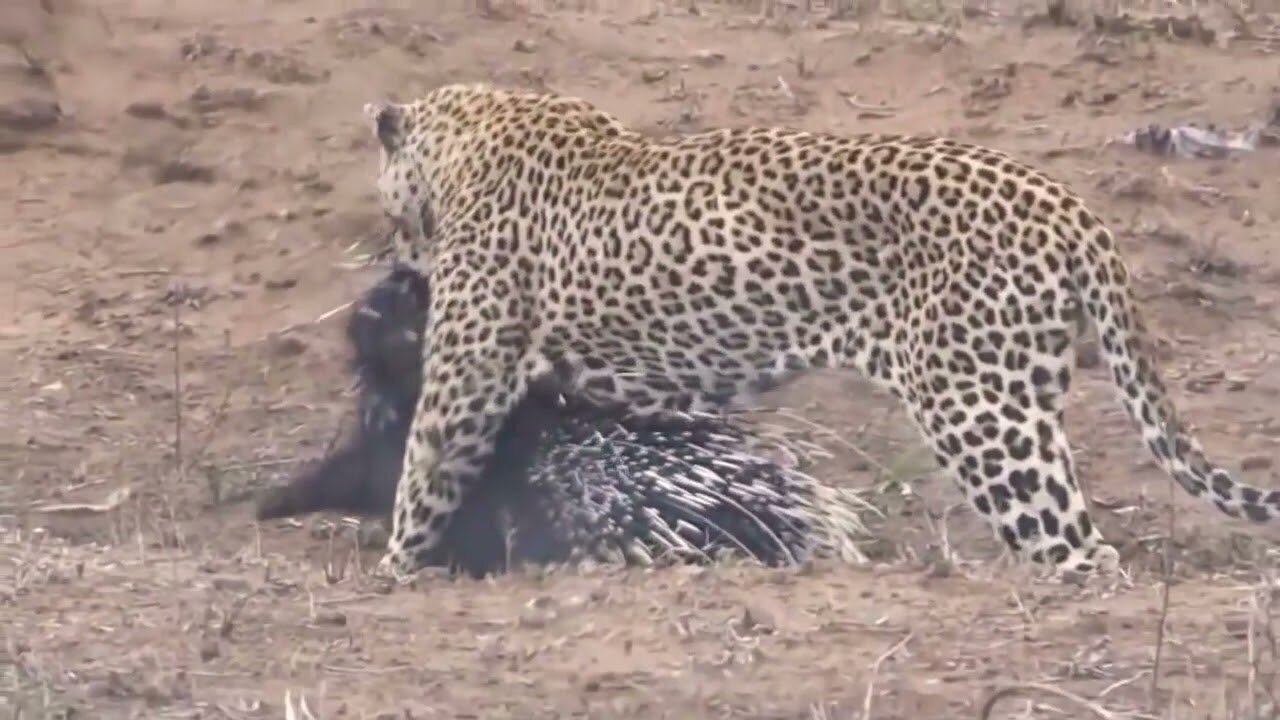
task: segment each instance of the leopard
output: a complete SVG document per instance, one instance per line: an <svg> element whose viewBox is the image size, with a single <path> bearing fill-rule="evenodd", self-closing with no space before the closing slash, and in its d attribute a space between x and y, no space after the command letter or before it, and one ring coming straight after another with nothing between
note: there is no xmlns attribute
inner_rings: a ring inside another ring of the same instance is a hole
<svg viewBox="0 0 1280 720"><path fill-rule="evenodd" d="M718 127L682 134L643 133L586 99L560 93L501 88L488 83L450 83L407 102L366 102L362 113L378 149L376 193L389 223L391 252L432 279L430 334L437 350L423 361L424 391L418 399L394 505L393 528L379 570L402 578L415 572L419 554L435 545L464 493L477 492L477 478L502 420L534 382L550 377L584 398L623 404L640 417L753 402L758 386L775 386L817 368L854 370L900 400L938 465L1013 555L1061 577L1108 575L1120 570L1120 554L1093 522L1063 423L1078 339L1092 327L1111 382L1146 448L1180 487L1231 517L1263 523L1280 515L1280 492L1247 485L1211 460L1178 413L1164 381L1117 236L1072 188L1004 151L941 136L882 133L836 134L769 125Z"/></svg>

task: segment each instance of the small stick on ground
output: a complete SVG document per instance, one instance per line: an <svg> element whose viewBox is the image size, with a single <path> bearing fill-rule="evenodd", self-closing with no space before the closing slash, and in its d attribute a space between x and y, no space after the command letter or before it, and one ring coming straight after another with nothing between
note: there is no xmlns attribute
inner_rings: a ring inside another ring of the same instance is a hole
<svg viewBox="0 0 1280 720"><path fill-rule="evenodd" d="M1054 696L1068 701L1091 712L1094 716L1103 720L1121 720L1121 716L1108 710L1100 705L1063 689L1053 686L1036 683L1027 683L1003 687L992 693L984 703L979 713L979 720L989 720L995 705L1002 699L1019 695L1036 692Z"/></svg>
<svg viewBox="0 0 1280 720"><path fill-rule="evenodd" d="M294 323L272 333L268 333L267 340L274 336L278 338L302 328L321 323L330 318L341 313L351 307L355 303L351 302L347 302L325 312L313 320Z"/></svg>
<svg viewBox="0 0 1280 720"><path fill-rule="evenodd" d="M1150 689L1150 700L1154 708L1157 703L1166 627L1170 603L1172 566L1173 559L1171 549L1175 532L1176 506L1177 499L1173 481L1169 481L1169 509L1167 531L1163 547L1163 562L1161 588L1161 606L1156 633L1155 648Z"/></svg>
<svg viewBox="0 0 1280 720"><path fill-rule="evenodd" d="M185 543L178 523L173 494L175 489L172 484L173 480L177 481L179 487L186 487L186 471L184 455L182 403L183 399L182 350L182 317L181 310L182 302L174 302L172 307L173 335L172 357L173 361L174 433L173 445L175 477L164 483L163 494L164 509L172 531L174 543L179 547L185 547ZM176 563L172 568L176 574Z"/></svg>
<svg viewBox="0 0 1280 720"><path fill-rule="evenodd" d="M112 492L103 503L58 503L39 505L29 508L32 512L48 514L66 514L79 515L107 513L119 507L133 495L133 488L129 485Z"/></svg>
<svg viewBox="0 0 1280 720"><path fill-rule="evenodd" d="M175 466L180 482L185 471L184 464L182 437L182 430L183 416L182 412L181 327L181 303L176 301L173 305L172 318L174 329L172 354L173 362L174 420L174 438L173 445L175 460Z"/></svg>
<svg viewBox="0 0 1280 720"><path fill-rule="evenodd" d="M882 654L873 662L870 668L870 674L863 702L863 709L861 717L869 720L871 716L871 709L876 678L881 665L914 637L914 631L907 633L903 638Z"/></svg>

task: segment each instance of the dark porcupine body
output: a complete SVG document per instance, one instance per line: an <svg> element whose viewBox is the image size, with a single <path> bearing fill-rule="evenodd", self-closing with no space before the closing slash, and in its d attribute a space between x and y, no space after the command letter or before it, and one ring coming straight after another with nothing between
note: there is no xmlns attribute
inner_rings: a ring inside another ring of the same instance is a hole
<svg viewBox="0 0 1280 720"><path fill-rule="evenodd" d="M753 453L762 443L725 417L706 415L679 416L658 423L630 421L621 410L596 407L565 399L551 385L535 386L502 427L481 491L469 494L426 564L450 566L477 576L503 570L509 562L553 562L590 556L649 564L656 555L703 558L730 547L771 565L795 563L816 553L858 558L851 536L860 528L854 496L822 485L804 474ZM346 331L354 352L353 368L360 381L358 429L345 445L280 488L267 492L258 505L259 520L326 510L389 517L421 381L421 351L429 289L426 280L410 269L396 268L364 296L351 315Z"/></svg>

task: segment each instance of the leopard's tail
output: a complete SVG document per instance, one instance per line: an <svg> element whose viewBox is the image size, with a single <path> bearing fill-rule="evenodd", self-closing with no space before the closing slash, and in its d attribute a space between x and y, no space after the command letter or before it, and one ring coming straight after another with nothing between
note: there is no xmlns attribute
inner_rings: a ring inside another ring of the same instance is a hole
<svg viewBox="0 0 1280 720"><path fill-rule="evenodd" d="M1155 364L1155 354L1130 285L1128 271L1116 247L1113 235L1096 217L1090 216L1091 226L1080 240L1082 251L1074 260L1073 274L1085 312L1097 328L1101 353L1128 413L1140 429L1143 442L1177 483L1193 496L1206 500L1231 517L1267 522L1280 516L1280 491L1268 491L1239 482L1225 469L1212 463L1206 456L1201 445L1179 418L1171 398Z"/></svg>

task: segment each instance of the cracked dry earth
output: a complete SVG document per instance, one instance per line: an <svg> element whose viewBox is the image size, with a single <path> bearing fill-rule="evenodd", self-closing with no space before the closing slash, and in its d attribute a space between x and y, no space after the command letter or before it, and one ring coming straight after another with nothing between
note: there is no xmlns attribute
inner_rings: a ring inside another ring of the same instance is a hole
<svg viewBox="0 0 1280 720"><path fill-rule="evenodd" d="M378 275L353 260L377 244L380 224L371 182L375 151L359 119L361 103L385 95L402 99L443 81L476 79L583 94L646 130L684 131L727 123L785 123L814 129L940 132L1009 150L1076 186L1119 232L1162 346L1166 375L1211 453L1262 486L1278 487L1280 219L1274 140L1229 158L1167 158L1106 142L1149 123L1212 122L1232 128L1267 122L1278 80L1276 5L1184 6L1053 8L908 1L842 8L700 2L513 5L302 0L216 4L194 0L9 0L0 17L0 224L0 348L0 716L19 718L972 718L992 691L1009 683L1044 683L1126 718L1266 718L1275 669L1270 614L1275 531L1232 522L1180 495L1148 460L1099 369L1085 355L1069 411L1070 430L1106 534L1121 546L1131 578L1110 588L1039 585L1009 563L924 452L900 409L854 376L816 373L770 400L838 434L815 434L835 455L813 472L862 489L886 516L870 519L872 567L608 569L519 574L482 583L431 577L393 593L366 575L377 551L359 553L335 517L254 526L250 496L323 452L350 407L338 311ZM1103 718L1068 697L1030 692L1001 700L990 718ZM1158 666L1155 658L1165 586L1170 591Z"/></svg>

